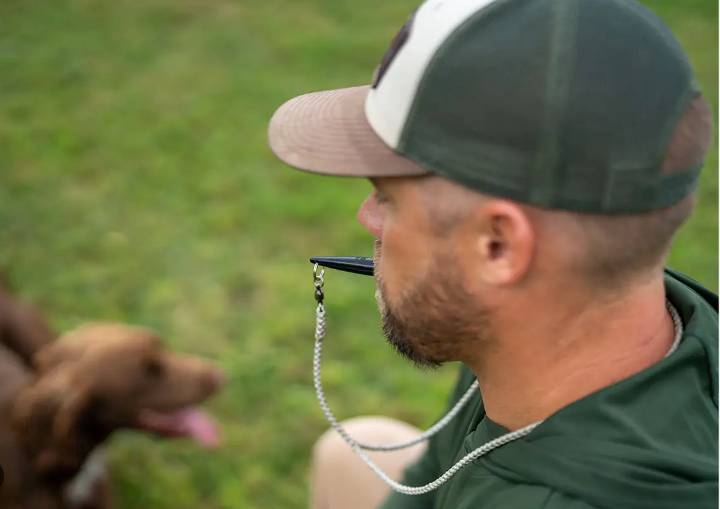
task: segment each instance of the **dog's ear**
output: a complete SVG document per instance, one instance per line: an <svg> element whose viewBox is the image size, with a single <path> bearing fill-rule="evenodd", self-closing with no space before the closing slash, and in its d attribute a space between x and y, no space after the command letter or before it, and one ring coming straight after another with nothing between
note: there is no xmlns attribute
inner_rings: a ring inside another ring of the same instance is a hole
<svg viewBox="0 0 720 509"><path fill-rule="evenodd" d="M36 383L19 394L13 407L12 418L13 427L31 453L37 473L61 472L78 468L84 460L84 453L78 440L79 427L92 401L92 388L79 380L74 369L61 367L39 378Z"/></svg>
<svg viewBox="0 0 720 509"><path fill-rule="evenodd" d="M76 363L82 357L87 349L87 345L67 340L69 335L65 335L62 341L56 340L49 343L42 347L33 357L33 365L37 373L41 375L52 372L62 364Z"/></svg>
<svg viewBox="0 0 720 509"><path fill-rule="evenodd" d="M113 331L113 327L109 325L98 324L94 322L86 322L72 330L65 332L52 342L44 346L34 357L33 366L39 374L50 372L62 364L79 362L92 345L103 340L105 334Z"/></svg>

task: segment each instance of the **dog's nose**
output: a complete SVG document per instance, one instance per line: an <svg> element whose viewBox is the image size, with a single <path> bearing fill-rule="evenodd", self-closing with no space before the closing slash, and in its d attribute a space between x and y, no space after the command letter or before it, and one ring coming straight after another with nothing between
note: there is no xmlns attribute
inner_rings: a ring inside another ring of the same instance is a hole
<svg viewBox="0 0 720 509"><path fill-rule="evenodd" d="M224 371L218 368L216 368L207 373L206 380L205 379L209 392L216 392L223 388L226 382L226 375Z"/></svg>

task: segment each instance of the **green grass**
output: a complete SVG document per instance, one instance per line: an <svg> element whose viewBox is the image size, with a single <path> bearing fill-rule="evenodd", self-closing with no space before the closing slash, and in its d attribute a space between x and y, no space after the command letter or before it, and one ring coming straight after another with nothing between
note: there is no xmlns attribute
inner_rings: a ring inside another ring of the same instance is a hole
<svg viewBox="0 0 720 509"><path fill-rule="evenodd" d="M258 0L32 1L9 0L0 3L0 264L10 267L23 294L44 308L57 328L64 329L90 319L111 319L145 324L162 330L174 347L214 358L230 372L229 388L209 406L223 426L224 448L210 453L186 442L156 442L139 435L123 434L111 447L120 508L305 508L308 454L314 440L327 426L312 389L311 371L314 313L309 256L327 254L370 255L372 239L354 220L356 209L370 187L363 181L316 177L287 169L267 150L266 127L272 112L286 99L305 92L367 83L392 36L416 4L416 0ZM366 413L392 415L426 428L441 409L454 372L450 368L431 374L417 372L386 347L377 327L372 280L334 272L327 279L329 330L324 376L328 396L339 419ZM718 160L716 143L702 178L700 208L680 234L670 265L718 290ZM710 0L657 0L646 2L670 24L689 53L705 91L717 112L717 4Z"/></svg>

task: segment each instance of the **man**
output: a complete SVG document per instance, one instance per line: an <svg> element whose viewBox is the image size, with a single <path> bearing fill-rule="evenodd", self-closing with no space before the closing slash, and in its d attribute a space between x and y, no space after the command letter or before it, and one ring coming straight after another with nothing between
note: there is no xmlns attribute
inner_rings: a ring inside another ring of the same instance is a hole
<svg viewBox="0 0 720 509"><path fill-rule="evenodd" d="M435 489L419 495L392 492L333 430L322 437L314 448L312 506L318 509L464 509L693 509L718 507L718 297L687 277L664 267L675 233L693 211L699 172L712 141L712 116L686 56L668 28L648 10L629 0L428 0L404 23L368 86L309 94L290 100L275 113L269 127L270 147L285 164L308 172L370 178L375 189L359 209L358 219L375 238L377 295L385 337L400 352L421 367L461 360L463 366L448 409L476 382L480 389L461 412L425 445L395 453L369 453L383 471L407 487L432 484L468 453L516 430L530 431L479 456ZM364 442L397 443L418 435L413 427L388 419L366 418L344 424L351 437Z"/></svg>

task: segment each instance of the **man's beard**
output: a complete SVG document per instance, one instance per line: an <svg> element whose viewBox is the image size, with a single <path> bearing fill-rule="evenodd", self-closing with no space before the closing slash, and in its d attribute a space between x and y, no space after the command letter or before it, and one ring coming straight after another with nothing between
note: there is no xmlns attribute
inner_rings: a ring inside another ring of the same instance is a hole
<svg viewBox="0 0 720 509"><path fill-rule="evenodd" d="M399 354L412 362L419 368L436 369L446 362L463 360L470 348L489 337L488 315L486 310L478 308L477 300L466 291L462 283L463 279L452 257L438 255L429 272L420 280L411 282L411 286L401 293L400 301L392 307L388 305L382 274L376 270L377 291L376 297L381 315L381 329L387 340ZM380 259L380 243L376 240L374 258L377 264Z"/></svg>

